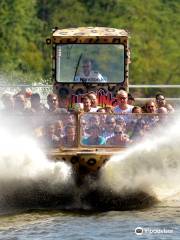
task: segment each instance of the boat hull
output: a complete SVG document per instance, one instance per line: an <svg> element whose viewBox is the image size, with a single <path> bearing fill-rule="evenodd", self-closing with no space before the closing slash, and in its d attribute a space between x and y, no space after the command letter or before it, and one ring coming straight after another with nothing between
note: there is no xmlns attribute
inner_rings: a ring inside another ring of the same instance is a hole
<svg viewBox="0 0 180 240"><path fill-rule="evenodd" d="M75 171L76 175L83 176L81 175L95 174L99 172L99 171L108 160L115 154L123 152L126 148L119 148L117 149L95 149L91 150L87 149L66 149L62 150L58 149L51 150L51 151L47 153L48 159L55 161L63 161L71 165Z"/></svg>

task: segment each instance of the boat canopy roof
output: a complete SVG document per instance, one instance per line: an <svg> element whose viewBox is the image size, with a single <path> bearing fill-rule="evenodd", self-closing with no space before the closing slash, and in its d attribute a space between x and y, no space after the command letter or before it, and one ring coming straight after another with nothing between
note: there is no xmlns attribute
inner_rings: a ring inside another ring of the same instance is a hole
<svg viewBox="0 0 180 240"><path fill-rule="evenodd" d="M121 39L120 43L123 41L127 41L128 37L128 32L122 29L118 29L105 27L79 27L79 28L59 29L55 29L53 33L52 40L53 43L68 43L74 40L73 44L74 43L94 43L93 39L94 40L98 43L110 43L118 43L117 39Z"/></svg>

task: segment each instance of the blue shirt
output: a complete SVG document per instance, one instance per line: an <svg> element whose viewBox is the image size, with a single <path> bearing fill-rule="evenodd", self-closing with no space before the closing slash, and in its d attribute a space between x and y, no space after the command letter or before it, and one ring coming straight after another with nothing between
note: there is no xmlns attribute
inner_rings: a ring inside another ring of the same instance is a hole
<svg viewBox="0 0 180 240"><path fill-rule="evenodd" d="M104 137L100 136L98 136L97 141L97 142L92 144L91 142L90 144L90 137L83 138L82 140L82 144L87 145L101 145L106 144L106 141Z"/></svg>

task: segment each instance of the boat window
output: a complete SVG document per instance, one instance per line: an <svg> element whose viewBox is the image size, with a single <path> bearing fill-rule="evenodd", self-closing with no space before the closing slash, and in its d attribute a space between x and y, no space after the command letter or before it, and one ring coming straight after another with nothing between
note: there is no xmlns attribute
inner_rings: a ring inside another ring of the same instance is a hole
<svg viewBox="0 0 180 240"><path fill-rule="evenodd" d="M77 147L78 142L77 135L77 123L77 119L76 115L68 113L60 113L62 114L52 115L51 114L44 119L43 130L42 141L41 141L45 148L46 147L55 148L59 148L63 147L66 148L70 148Z"/></svg>
<svg viewBox="0 0 180 240"><path fill-rule="evenodd" d="M56 46L56 80L59 82L98 82L119 83L124 81L124 45L118 44L66 44L60 45L60 44Z"/></svg>
<svg viewBox="0 0 180 240"><path fill-rule="evenodd" d="M161 118L156 114L118 114L96 113L86 113L81 115L80 122L80 141L81 145L88 147L126 147L130 145L135 142L142 140L146 136L151 133L154 128L160 126ZM165 115L161 117L164 117L163 121L167 119Z"/></svg>

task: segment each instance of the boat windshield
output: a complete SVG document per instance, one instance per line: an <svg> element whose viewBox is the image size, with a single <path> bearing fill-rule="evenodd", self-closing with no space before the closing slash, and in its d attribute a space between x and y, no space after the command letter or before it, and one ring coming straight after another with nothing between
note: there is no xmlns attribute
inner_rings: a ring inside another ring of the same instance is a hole
<svg viewBox="0 0 180 240"><path fill-rule="evenodd" d="M92 147L127 147L133 143L139 142L145 138L143 137L149 136L156 127L159 127L167 121L168 115L146 114L122 114L92 113L87 113L80 116L80 144L89 148Z"/></svg>
<svg viewBox="0 0 180 240"><path fill-rule="evenodd" d="M124 60L125 56L124 55L124 45L120 44L65 44L61 45L59 43L56 47L56 81L61 82L95 82L118 83L122 83L124 80L124 65L125 67Z"/></svg>
<svg viewBox="0 0 180 240"><path fill-rule="evenodd" d="M57 112L37 115L28 115L30 114L22 115L5 115L1 117L1 123L10 129L14 134L25 133L33 135L42 147L43 149L64 148L84 148L89 149L94 148L107 148L112 147L116 148L127 147L144 139L144 137L151 136L155 128L163 126L168 123L170 119L173 121L172 115L164 114L128 114L96 113L80 113L80 114L58 111Z"/></svg>

